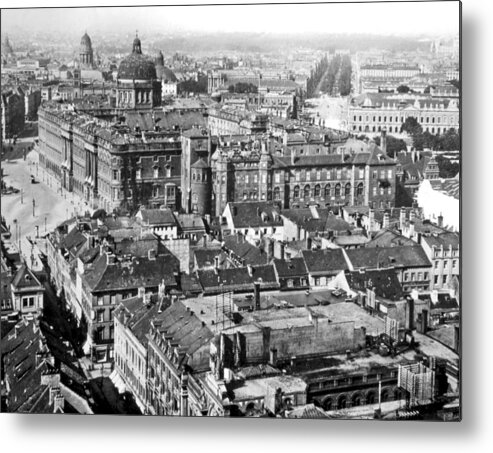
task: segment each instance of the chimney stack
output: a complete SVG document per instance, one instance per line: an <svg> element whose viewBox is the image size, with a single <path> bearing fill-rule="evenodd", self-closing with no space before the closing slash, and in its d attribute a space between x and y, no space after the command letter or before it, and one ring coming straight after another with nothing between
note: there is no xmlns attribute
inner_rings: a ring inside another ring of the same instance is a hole
<svg viewBox="0 0 493 453"><path fill-rule="evenodd" d="M253 269L251 265L249 263L247 266L248 273L251 278L253 275Z"/></svg>
<svg viewBox="0 0 493 453"><path fill-rule="evenodd" d="M306 249L311 250L312 246L312 238L309 236L307 236L306 239Z"/></svg>
<svg viewBox="0 0 493 453"><path fill-rule="evenodd" d="M256 281L255 283L254 281L254 298L255 308L254 306L255 311L257 311L261 309L260 302L260 282Z"/></svg>
<svg viewBox="0 0 493 453"><path fill-rule="evenodd" d="M410 330L411 332L414 328L414 299L410 296L407 300L406 311L406 329Z"/></svg>
<svg viewBox="0 0 493 453"><path fill-rule="evenodd" d="M383 218L383 224L382 226L384 229L389 227L390 223L390 214L387 212L385 212Z"/></svg>
<svg viewBox="0 0 493 453"><path fill-rule="evenodd" d="M438 225L439 227L443 227L443 217L441 212L440 215L438 217Z"/></svg>
<svg viewBox="0 0 493 453"><path fill-rule="evenodd" d="M374 210L370 208L369 211L369 229L370 231L374 231L375 227L375 215Z"/></svg>
<svg viewBox="0 0 493 453"><path fill-rule="evenodd" d="M381 131L381 149L384 155L385 154L386 156L387 152L387 132L385 127L383 127Z"/></svg>
<svg viewBox="0 0 493 453"><path fill-rule="evenodd" d="M400 226L401 234L403 231L405 226L406 218L406 212L404 208L401 208L400 211Z"/></svg>

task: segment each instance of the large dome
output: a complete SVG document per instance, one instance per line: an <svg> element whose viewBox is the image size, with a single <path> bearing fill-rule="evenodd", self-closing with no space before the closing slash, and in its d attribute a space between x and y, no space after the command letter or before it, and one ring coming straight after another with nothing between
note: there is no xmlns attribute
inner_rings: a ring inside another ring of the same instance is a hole
<svg viewBox="0 0 493 453"><path fill-rule="evenodd" d="M81 52L87 51L85 52L87 52L91 51L92 47L92 43L90 38L86 32L82 37L80 43L80 48Z"/></svg>
<svg viewBox="0 0 493 453"><path fill-rule="evenodd" d="M141 44L140 39L136 37L133 43L133 52L121 62L118 71L118 79L131 79L146 80L157 79L155 63L152 60L144 56L141 51Z"/></svg>

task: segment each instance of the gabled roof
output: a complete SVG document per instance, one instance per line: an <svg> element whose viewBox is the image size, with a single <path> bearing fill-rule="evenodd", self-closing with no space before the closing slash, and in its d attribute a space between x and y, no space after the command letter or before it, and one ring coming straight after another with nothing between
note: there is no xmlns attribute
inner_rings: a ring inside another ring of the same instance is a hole
<svg viewBox="0 0 493 453"><path fill-rule="evenodd" d="M440 234L433 234L429 236L422 236L422 240L427 243L430 247L434 246L438 248L442 247L447 250L450 247L455 250L458 250L460 246L460 239L458 234L453 232L445 232Z"/></svg>
<svg viewBox="0 0 493 453"><path fill-rule="evenodd" d="M431 264L422 247L418 246L375 247L373 248L363 248L346 250L348 258L354 269L374 269L390 267L400 268L417 267L431 267Z"/></svg>
<svg viewBox="0 0 493 453"><path fill-rule="evenodd" d="M305 263L309 274L314 275L325 275L330 274L332 275L348 269L348 266L342 249L326 249L322 250L305 250L301 253Z"/></svg>
<svg viewBox="0 0 493 453"><path fill-rule="evenodd" d="M15 275L12 281L12 285L15 291L25 289L43 289L43 286L34 274L28 267L24 262Z"/></svg>
<svg viewBox="0 0 493 453"><path fill-rule="evenodd" d="M290 260L274 259L273 263L275 267L277 274L280 278L307 276L308 272L303 258L291 258Z"/></svg>
<svg viewBox="0 0 493 453"><path fill-rule="evenodd" d="M172 211L169 209L142 209L137 213L137 217L142 219L142 222L151 226L162 226L160 225L176 226L177 223Z"/></svg>
<svg viewBox="0 0 493 453"><path fill-rule="evenodd" d="M248 265L246 264L255 265L266 264L267 260L267 256L260 248L256 247L239 235L232 235L224 237L223 248L228 251L233 253L243 264Z"/></svg>
<svg viewBox="0 0 493 453"><path fill-rule="evenodd" d="M223 291L231 291L235 292L248 291L252 291L254 282L261 280L261 289L274 289L279 287L276 276L272 265L262 265L260 266L252 266L250 271L248 267L212 270L199 270L197 274L205 293L215 293Z"/></svg>
<svg viewBox="0 0 493 453"><path fill-rule="evenodd" d="M140 257L126 263L117 262L113 264L107 264L107 255L101 255L88 269L84 274L84 278L91 292L103 292L123 289L128 290L142 287L146 288L157 287L164 281L165 286L176 286L177 283L174 274L178 270L176 261L171 261L168 256L158 256L154 259L149 260L147 257Z"/></svg>
<svg viewBox="0 0 493 453"><path fill-rule="evenodd" d="M265 202L229 202L226 208L230 210L234 228L258 228L283 226L282 220L278 213L278 208L273 204Z"/></svg>

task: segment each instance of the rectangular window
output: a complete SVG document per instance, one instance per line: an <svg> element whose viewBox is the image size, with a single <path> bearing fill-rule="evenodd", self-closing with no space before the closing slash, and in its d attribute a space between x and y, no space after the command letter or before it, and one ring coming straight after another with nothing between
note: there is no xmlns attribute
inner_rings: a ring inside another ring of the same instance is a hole
<svg viewBox="0 0 493 453"><path fill-rule="evenodd" d="M166 196L168 200L170 199L174 199L175 197L175 187L173 186L168 186L166 189Z"/></svg>
<svg viewBox="0 0 493 453"><path fill-rule="evenodd" d="M153 176L156 180L159 176L159 169L158 167L154 167Z"/></svg>
<svg viewBox="0 0 493 453"><path fill-rule="evenodd" d="M447 268L448 264L448 260L444 260L444 269Z"/></svg>
<svg viewBox="0 0 493 453"><path fill-rule="evenodd" d="M447 275L443 275L443 284L446 284L447 282L447 278L448 276Z"/></svg>
<svg viewBox="0 0 493 453"><path fill-rule="evenodd" d="M113 170L112 172L113 176L113 180L119 180L120 178L120 174L119 170Z"/></svg>
<svg viewBox="0 0 493 453"><path fill-rule="evenodd" d="M319 180L321 179L321 172L322 171L318 170L316 172L316 179Z"/></svg>
<svg viewBox="0 0 493 453"><path fill-rule="evenodd" d="M306 181L310 181L311 179L311 171L308 170L306 173Z"/></svg>
<svg viewBox="0 0 493 453"><path fill-rule="evenodd" d="M277 173L276 171L275 176L275 181L276 183L280 183L280 173Z"/></svg>
<svg viewBox="0 0 493 453"><path fill-rule="evenodd" d="M258 183L258 175L256 174L254 174L253 181L254 183Z"/></svg>
<svg viewBox="0 0 493 453"><path fill-rule="evenodd" d="M359 178L362 179L364 178L364 169L359 169Z"/></svg>
<svg viewBox="0 0 493 453"><path fill-rule="evenodd" d="M245 183L248 184L249 182L249 175L247 175L249 174L245 175Z"/></svg>
<svg viewBox="0 0 493 453"><path fill-rule="evenodd" d="M453 260L452 263L452 268L455 269L457 268L457 260Z"/></svg>
<svg viewBox="0 0 493 453"><path fill-rule="evenodd" d="M435 275L434 278L434 284L437 285L438 283L439 276L437 275Z"/></svg>
<svg viewBox="0 0 493 453"><path fill-rule="evenodd" d="M98 311L97 312L97 322L104 322L104 310L100 310Z"/></svg>

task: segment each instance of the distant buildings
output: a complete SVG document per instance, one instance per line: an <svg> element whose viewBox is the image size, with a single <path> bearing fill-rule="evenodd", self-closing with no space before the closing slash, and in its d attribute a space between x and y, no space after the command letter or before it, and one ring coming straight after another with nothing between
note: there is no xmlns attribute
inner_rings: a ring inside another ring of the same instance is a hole
<svg viewBox="0 0 493 453"><path fill-rule="evenodd" d="M459 131L459 106L456 99L443 99L418 95L391 95L379 93L377 94L364 94L352 100L349 109L349 130L354 133L379 133L383 128L394 135L399 135L403 124L407 118L415 118L425 131L434 134L441 134L451 129L455 131Z"/></svg>

